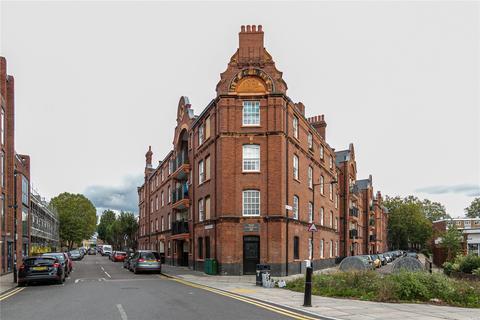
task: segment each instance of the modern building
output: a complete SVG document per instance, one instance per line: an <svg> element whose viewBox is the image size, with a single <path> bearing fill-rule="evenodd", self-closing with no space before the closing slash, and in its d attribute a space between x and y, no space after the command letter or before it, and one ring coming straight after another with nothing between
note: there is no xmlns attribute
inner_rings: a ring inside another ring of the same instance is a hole
<svg viewBox="0 0 480 320"><path fill-rule="evenodd" d="M1 237L0 242L0 274L12 272L16 260L18 266L22 261L22 256L27 255L29 251L29 227L30 201L30 156L17 154L15 151L14 138L14 111L15 107L14 100L14 77L7 74L6 58L0 57L0 106L0 201L0 211L1 215L0 232Z"/></svg>
<svg viewBox="0 0 480 320"><path fill-rule="evenodd" d="M436 237L433 241L433 257L435 265L441 266L447 257L444 249L441 245L442 239L441 234L453 226L454 226L462 232L463 236L462 244L464 253L469 254L480 255L480 218L454 218L450 219L444 219L433 222L433 228L435 231Z"/></svg>
<svg viewBox="0 0 480 320"><path fill-rule="evenodd" d="M59 236L59 219L58 214L54 208L43 198L32 190L31 195L31 204L30 233L30 255L48 252L54 252L60 249Z"/></svg>
<svg viewBox="0 0 480 320"><path fill-rule="evenodd" d="M287 96L287 86L272 57L264 47L264 33L261 26L242 26L239 36L239 47L231 58L216 87L216 95L199 115L195 115L188 97L181 97L177 109L176 127L173 134L172 149L154 167L151 147L147 150L144 184L138 188L139 200L139 249L157 249L168 263L203 270L206 259L216 259L220 274L253 274L257 264L269 264L274 275L283 275L301 273L303 260L312 258L315 269L332 266L341 254L340 241L341 232L338 173L335 151L326 140L326 122L323 115L309 117L305 116L305 106L300 102L295 103ZM317 232L307 231L312 223L316 224Z"/></svg>

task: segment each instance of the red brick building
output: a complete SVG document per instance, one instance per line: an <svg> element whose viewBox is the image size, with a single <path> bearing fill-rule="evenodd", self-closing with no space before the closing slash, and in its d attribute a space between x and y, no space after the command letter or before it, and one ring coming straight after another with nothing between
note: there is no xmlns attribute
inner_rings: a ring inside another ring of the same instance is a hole
<svg viewBox="0 0 480 320"><path fill-rule="evenodd" d="M30 160L28 156L24 155L20 155L15 152L14 137L14 77L7 74L6 58L0 57L0 91L1 95L0 126L0 201L0 233L1 237L0 242L0 274L13 272L15 246L16 250L17 265L20 265L22 261L22 255L28 255L29 249L29 228L30 194ZM15 213L16 211L17 229L17 241L15 241Z"/></svg>
<svg viewBox="0 0 480 320"><path fill-rule="evenodd" d="M188 98L181 97L178 106L172 149L155 167L152 163L153 154L150 147L146 155L145 182L139 189L139 249L157 249L165 258L166 263L186 266L202 270L206 259L217 259L220 274L253 274L257 263L269 264L274 275L301 273L302 261L313 256L314 268L330 267L340 255L340 210L335 153L326 141L326 123L323 115L306 118L305 107L301 102L295 103L287 95L287 86L263 42L264 34L261 26L242 26L239 36L239 47L231 58L216 87L217 95L199 115L195 115ZM317 228L312 241L308 227L313 221Z"/></svg>
<svg viewBox="0 0 480 320"><path fill-rule="evenodd" d="M357 179L357 167L355 159L355 153L353 144L350 144L349 149L335 152L336 160L339 173L340 199L340 212L341 230L340 234L341 252L341 256L346 256L379 253L388 251L387 240L387 210L382 204L383 199L380 192L374 195L372 176L370 175L368 179Z"/></svg>

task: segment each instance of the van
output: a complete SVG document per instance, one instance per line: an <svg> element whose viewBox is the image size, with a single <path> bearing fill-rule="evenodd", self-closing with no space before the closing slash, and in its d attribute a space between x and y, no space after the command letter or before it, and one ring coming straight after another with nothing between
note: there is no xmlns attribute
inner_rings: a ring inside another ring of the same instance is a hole
<svg viewBox="0 0 480 320"><path fill-rule="evenodd" d="M111 255L112 251L112 246L110 245L103 245L102 251L102 255Z"/></svg>

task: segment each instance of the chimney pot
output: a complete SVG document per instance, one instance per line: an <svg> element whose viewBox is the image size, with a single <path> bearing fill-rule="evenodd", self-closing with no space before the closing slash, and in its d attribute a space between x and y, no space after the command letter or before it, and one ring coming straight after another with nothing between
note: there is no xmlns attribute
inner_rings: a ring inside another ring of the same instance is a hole
<svg viewBox="0 0 480 320"><path fill-rule="evenodd" d="M251 26L249 25L247 25L247 32L251 32Z"/></svg>
<svg viewBox="0 0 480 320"><path fill-rule="evenodd" d="M263 30L262 29L262 25L259 25L258 28L258 32L262 32Z"/></svg>
<svg viewBox="0 0 480 320"><path fill-rule="evenodd" d="M245 32L245 25L242 25L241 28L241 32Z"/></svg>

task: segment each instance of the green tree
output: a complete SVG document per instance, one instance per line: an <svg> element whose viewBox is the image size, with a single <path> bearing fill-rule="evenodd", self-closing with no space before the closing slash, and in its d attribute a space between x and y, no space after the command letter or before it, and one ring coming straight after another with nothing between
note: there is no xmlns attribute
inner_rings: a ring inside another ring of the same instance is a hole
<svg viewBox="0 0 480 320"><path fill-rule="evenodd" d="M454 259L460 251L461 249L462 236L462 232L453 224L447 229L447 231L442 234L441 246L447 250L447 261L450 261Z"/></svg>
<svg viewBox="0 0 480 320"><path fill-rule="evenodd" d="M441 203L437 202L433 202L428 199L423 199L422 204L423 210L426 217L428 219L433 222L438 220L445 219L450 219L451 217L446 213L446 209L445 208Z"/></svg>
<svg viewBox="0 0 480 320"><path fill-rule="evenodd" d="M389 211L388 226L388 238L390 243L393 248L403 249L418 248L424 248L426 245L432 234L432 223L426 216L422 202L412 196L404 198L396 197L392 198L387 196L384 204Z"/></svg>
<svg viewBox="0 0 480 320"><path fill-rule="evenodd" d="M136 218L134 214L130 212L121 212L119 218L120 223L125 246L129 248L136 248L136 240L135 236L138 230L138 223Z"/></svg>
<svg viewBox="0 0 480 320"><path fill-rule="evenodd" d="M471 203L469 207L465 208L466 216L470 218L480 218L480 197L476 197Z"/></svg>
<svg viewBox="0 0 480 320"><path fill-rule="evenodd" d="M51 204L57 211L59 215L60 229L59 227L60 238L67 246L70 251L74 245L85 239L90 239L96 229L97 218L96 215L96 210L91 201L81 194L73 194L65 192L51 199Z"/></svg>
<svg viewBox="0 0 480 320"><path fill-rule="evenodd" d="M115 213L111 210L105 210L102 214L99 225L97 227L98 238L99 238L105 242L108 242L109 235L108 234L108 227L113 224L116 219L116 217Z"/></svg>

